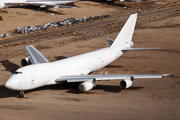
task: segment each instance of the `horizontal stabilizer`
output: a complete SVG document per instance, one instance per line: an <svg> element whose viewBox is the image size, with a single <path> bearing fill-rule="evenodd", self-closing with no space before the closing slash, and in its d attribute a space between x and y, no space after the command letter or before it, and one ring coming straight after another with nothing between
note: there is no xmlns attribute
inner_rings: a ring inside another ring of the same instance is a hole
<svg viewBox="0 0 180 120"><path fill-rule="evenodd" d="M155 49L159 49L159 47L155 48L129 48L125 49L127 48L121 50L127 50L125 51L132 50L148 50Z"/></svg>
<svg viewBox="0 0 180 120"><path fill-rule="evenodd" d="M107 38L108 43L111 45L113 44L114 40L110 38Z"/></svg>

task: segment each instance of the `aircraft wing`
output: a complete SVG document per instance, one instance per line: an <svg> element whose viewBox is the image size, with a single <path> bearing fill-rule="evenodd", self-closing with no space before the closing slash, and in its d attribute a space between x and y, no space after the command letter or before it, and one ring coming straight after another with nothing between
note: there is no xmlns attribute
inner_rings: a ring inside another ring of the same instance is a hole
<svg viewBox="0 0 180 120"><path fill-rule="evenodd" d="M25 51L26 51L29 56L30 54L30 60L32 64L46 63L47 63L50 61L46 59L33 45L29 45L31 46L27 46L25 47Z"/></svg>
<svg viewBox="0 0 180 120"><path fill-rule="evenodd" d="M155 49L159 49L159 47L155 48L129 48L121 49L126 51L133 50L148 50Z"/></svg>
<svg viewBox="0 0 180 120"><path fill-rule="evenodd" d="M41 3L31 2L27 2L27 4L36 6L40 6L42 8L48 7L61 8L76 8L76 6L72 6L62 5L58 5L54 3Z"/></svg>
<svg viewBox="0 0 180 120"><path fill-rule="evenodd" d="M134 78L132 79L139 78L163 78L161 77L166 76L170 74L117 74L115 75L89 75L73 76L68 76L60 77L55 80L55 82L61 82L65 81L70 82L83 82L91 80L94 82L96 81L109 80L116 80L125 79L129 77Z"/></svg>

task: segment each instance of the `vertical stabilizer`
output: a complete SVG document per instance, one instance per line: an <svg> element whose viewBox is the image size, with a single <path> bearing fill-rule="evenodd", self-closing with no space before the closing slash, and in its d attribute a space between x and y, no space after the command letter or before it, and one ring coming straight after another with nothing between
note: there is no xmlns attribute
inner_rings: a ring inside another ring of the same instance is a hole
<svg viewBox="0 0 180 120"><path fill-rule="evenodd" d="M132 14L127 21L120 32L111 46L112 47L117 46L121 46L125 44L126 43L131 42L134 31L135 26L137 18L137 12L136 14Z"/></svg>

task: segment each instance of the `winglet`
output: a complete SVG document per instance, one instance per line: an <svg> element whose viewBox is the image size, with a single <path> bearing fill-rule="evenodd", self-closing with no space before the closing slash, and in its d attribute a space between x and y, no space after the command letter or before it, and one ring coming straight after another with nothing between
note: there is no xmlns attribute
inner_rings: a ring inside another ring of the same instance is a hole
<svg viewBox="0 0 180 120"><path fill-rule="evenodd" d="M171 73L167 74L163 74L162 76L167 76L171 74Z"/></svg>

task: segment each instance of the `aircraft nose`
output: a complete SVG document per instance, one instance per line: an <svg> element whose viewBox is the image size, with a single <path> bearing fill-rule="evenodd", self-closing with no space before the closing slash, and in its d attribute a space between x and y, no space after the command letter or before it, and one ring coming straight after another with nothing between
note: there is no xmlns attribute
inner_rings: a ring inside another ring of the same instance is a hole
<svg viewBox="0 0 180 120"><path fill-rule="evenodd" d="M13 90L17 90L17 89L19 85L19 83L20 83L18 78L14 76L12 76L6 81L5 86L7 88Z"/></svg>

